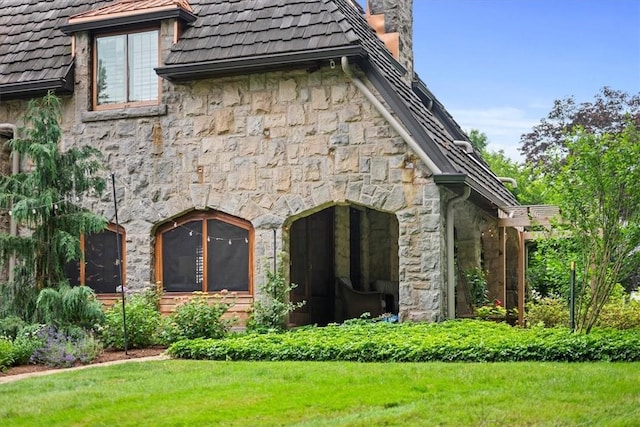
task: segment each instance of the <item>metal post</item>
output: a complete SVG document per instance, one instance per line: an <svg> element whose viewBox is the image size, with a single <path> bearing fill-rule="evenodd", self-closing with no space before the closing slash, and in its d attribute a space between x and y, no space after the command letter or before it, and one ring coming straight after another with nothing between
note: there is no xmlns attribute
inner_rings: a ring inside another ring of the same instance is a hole
<svg viewBox="0 0 640 427"><path fill-rule="evenodd" d="M571 263L570 286L570 328L573 333L575 330L575 263L573 260Z"/></svg>
<svg viewBox="0 0 640 427"><path fill-rule="evenodd" d="M115 183L115 174L111 173L112 183L116 228L116 246L117 254L118 278L119 286L121 293L121 298L123 318L123 343L125 356L127 353L128 347L126 318L125 295L125 287L122 281L122 261L120 240L117 203Z"/></svg>

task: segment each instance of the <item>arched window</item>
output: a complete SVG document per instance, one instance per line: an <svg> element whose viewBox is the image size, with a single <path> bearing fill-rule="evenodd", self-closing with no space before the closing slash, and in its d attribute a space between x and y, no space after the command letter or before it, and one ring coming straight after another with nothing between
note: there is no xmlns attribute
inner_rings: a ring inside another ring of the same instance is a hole
<svg viewBox="0 0 640 427"><path fill-rule="evenodd" d="M120 274L123 274L122 283L126 283L125 276L125 232L122 227L118 227L119 240L116 235L116 228L115 224L109 224L103 232L79 236L83 262L76 261L68 263L65 267L65 274L72 286L83 285L89 286L97 293L115 293L117 288L121 283ZM123 262L121 273L119 269L117 246L118 240L120 244L120 255Z"/></svg>
<svg viewBox="0 0 640 427"><path fill-rule="evenodd" d="M156 236L156 280L161 282L165 292L191 292L196 291L211 292L225 289L238 292L252 292L252 264L253 228L249 222L218 212L193 212L159 227Z"/></svg>

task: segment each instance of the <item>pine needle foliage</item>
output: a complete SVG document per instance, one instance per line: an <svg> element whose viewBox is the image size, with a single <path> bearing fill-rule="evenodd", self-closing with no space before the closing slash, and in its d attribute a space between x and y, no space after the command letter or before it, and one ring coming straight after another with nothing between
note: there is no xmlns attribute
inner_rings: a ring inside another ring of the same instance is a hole
<svg viewBox="0 0 640 427"><path fill-rule="evenodd" d="M62 284L58 289L50 288L45 288L40 291L36 305L36 320L56 327L59 329L63 329L73 326L78 326L86 330L92 330L105 321L105 315L102 309L102 305L97 299L94 292L91 288L84 286L71 287L66 284Z"/></svg>
<svg viewBox="0 0 640 427"><path fill-rule="evenodd" d="M0 176L0 210L10 214L20 230L17 236L0 232L0 257L5 264L12 255L16 257L17 266L14 276L14 282L4 286L5 302L8 294L9 305L8 311L18 314L34 303L25 293L25 289L37 290L49 287L57 288L65 279L63 268L66 263L81 258L80 236L85 233L99 232L106 227L106 219L78 206L84 196L99 196L104 191L106 183L100 173L102 169L101 153L93 147L85 146L62 151L59 146L62 133L59 124L62 116L60 99L50 92L44 98L31 100L23 119L25 126L8 143L9 150L20 156L22 163L28 165L15 175ZM11 297L21 296L22 302Z"/></svg>

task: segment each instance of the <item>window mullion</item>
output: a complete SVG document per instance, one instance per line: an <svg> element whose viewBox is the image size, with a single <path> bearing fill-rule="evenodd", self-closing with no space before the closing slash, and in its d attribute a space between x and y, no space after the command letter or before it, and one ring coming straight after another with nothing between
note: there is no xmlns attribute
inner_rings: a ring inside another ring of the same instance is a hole
<svg viewBox="0 0 640 427"><path fill-rule="evenodd" d="M128 103L130 100L129 88L131 83L130 84L129 65L129 42L130 38L128 33L125 36L125 62L124 60L125 68L125 103Z"/></svg>
<svg viewBox="0 0 640 427"><path fill-rule="evenodd" d="M85 264L86 264L85 241L85 237L83 233L80 236L80 246L81 256L79 264L80 285L84 286L86 283L86 268Z"/></svg>
<svg viewBox="0 0 640 427"><path fill-rule="evenodd" d="M203 229L202 238L202 260L203 278L203 282L202 286L203 292L208 292L208 239L207 220L203 218L202 231Z"/></svg>

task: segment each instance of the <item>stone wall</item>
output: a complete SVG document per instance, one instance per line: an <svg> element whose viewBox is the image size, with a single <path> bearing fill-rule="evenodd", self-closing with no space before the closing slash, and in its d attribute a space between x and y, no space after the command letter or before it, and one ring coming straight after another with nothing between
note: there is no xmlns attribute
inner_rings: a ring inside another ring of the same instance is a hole
<svg viewBox="0 0 640 427"><path fill-rule="evenodd" d="M276 230L277 251L286 249L285 222L327 206L355 204L393 215L398 222L390 221L398 233L396 270L388 273L400 282L401 316L406 319L433 320L441 316L440 289L443 279L442 258L443 226L440 216L440 192L426 169L393 130L340 71L327 65L313 72L298 70L209 79L179 85L163 80L160 106L91 112L90 38L85 32L76 36L76 83L73 97L63 97L62 147L90 145L100 149L105 157L105 179L115 172L119 222L126 230L126 276L130 289L154 285L154 233L157 226L193 209L215 209L250 221L255 229L254 266L255 284L263 280L262 262L273 255L273 230ZM0 122L17 122L26 105L23 101L0 102ZM114 204L109 190L101 199L85 200L87 207L114 220ZM172 38L172 25L162 26L163 53L167 50Z"/></svg>

